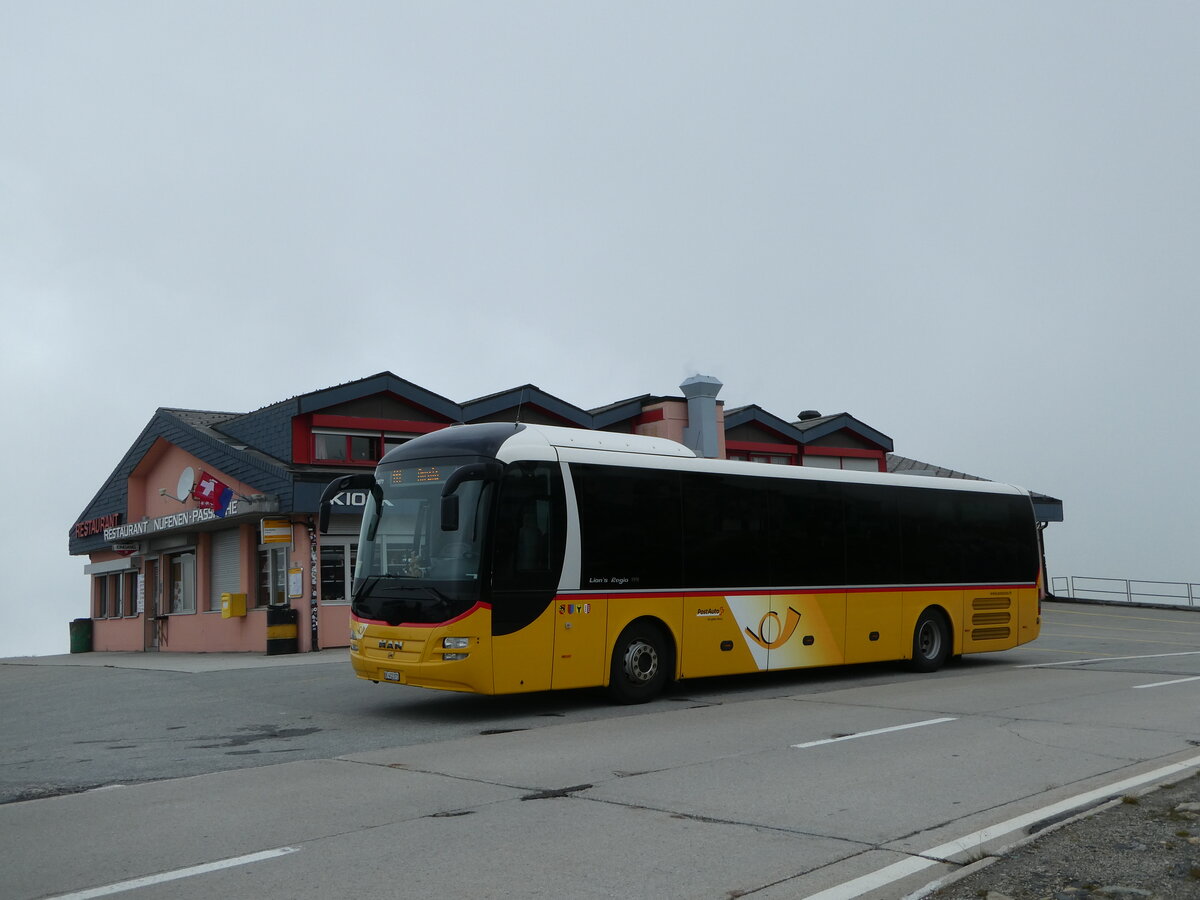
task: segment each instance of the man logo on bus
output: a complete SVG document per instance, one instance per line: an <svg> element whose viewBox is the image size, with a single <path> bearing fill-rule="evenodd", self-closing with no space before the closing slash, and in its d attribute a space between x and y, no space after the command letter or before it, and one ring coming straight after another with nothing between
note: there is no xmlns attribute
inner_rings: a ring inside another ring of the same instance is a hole
<svg viewBox="0 0 1200 900"><path fill-rule="evenodd" d="M773 611L767 612L760 621L757 634L748 627L745 630L747 636L756 643L767 650L777 649L785 644L791 638L799 624L801 613L790 606L781 630L779 614Z"/></svg>

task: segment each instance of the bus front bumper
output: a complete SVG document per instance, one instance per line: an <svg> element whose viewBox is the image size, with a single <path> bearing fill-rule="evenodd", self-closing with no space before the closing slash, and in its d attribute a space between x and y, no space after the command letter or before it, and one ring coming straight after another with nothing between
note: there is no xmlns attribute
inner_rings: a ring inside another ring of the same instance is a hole
<svg viewBox="0 0 1200 900"><path fill-rule="evenodd" d="M447 690L486 693L492 693L491 667L486 643L478 636L445 634L446 628L414 629L368 626L360 636L351 635L350 658L355 674L360 678L374 682L407 685Z"/></svg>

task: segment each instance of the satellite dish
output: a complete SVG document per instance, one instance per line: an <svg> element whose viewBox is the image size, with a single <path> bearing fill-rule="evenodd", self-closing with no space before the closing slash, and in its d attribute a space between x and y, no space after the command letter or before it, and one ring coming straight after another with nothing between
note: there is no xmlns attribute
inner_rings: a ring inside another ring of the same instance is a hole
<svg viewBox="0 0 1200 900"><path fill-rule="evenodd" d="M176 498L182 501L188 497L192 490L195 483L195 473L192 467L184 467L179 479L176 491Z"/></svg>

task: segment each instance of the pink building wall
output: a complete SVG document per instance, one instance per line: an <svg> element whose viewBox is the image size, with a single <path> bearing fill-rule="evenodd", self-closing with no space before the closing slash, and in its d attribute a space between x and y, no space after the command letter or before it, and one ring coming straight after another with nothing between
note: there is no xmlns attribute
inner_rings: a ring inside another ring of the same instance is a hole
<svg viewBox="0 0 1200 900"><path fill-rule="evenodd" d="M668 399L645 407L641 416L645 419L652 419L661 412L661 418L637 425L633 431L638 434L669 439L684 444L684 434L689 422L687 401ZM724 406L718 402L716 408L718 444L718 458L726 458L726 449L724 431Z"/></svg>
<svg viewBox="0 0 1200 900"><path fill-rule="evenodd" d="M149 540L141 539L142 552L133 557L135 569L145 576L144 611L136 616L98 617L99 610L93 609L93 650L142 650L153 646L154 631L158 632L158 650L184 652L266 652L266 607L254 607L258 575L258 518L239 524L239 591L247 596L247 615L222 618L219 598L212 598L211 566L212 531L179 530L158 532ZM190 466L196 477L206 471L244 497L259 493L255 486L235 479L161 438L153 445L129 478L127 523L153 519L198 508L190 494L181 503L177 496L181 473ZM310 598L312 587L312 555L308 527L304 520L293 523L293 540L286 567L301 569L302 596L288 601L298 612L298 643L301 650L311 649ZM195 552L195 611L170 613L166 592L169 575L166 555L177 550ZM347 643L348 613L335 610L327 617L330 637L339 636L342 647ZM92 564L122 559L118 553L105 552L90 555ZM154 588L151 578L159 582L158 592L162 600L161 619L154 619Z"/></svg>

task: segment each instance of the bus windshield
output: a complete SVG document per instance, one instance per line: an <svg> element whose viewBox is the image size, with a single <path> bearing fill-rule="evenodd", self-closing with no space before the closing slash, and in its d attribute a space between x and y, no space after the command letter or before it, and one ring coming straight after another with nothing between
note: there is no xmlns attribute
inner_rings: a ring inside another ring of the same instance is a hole
<svg viewBox="0 0 1200 900"><path fill-rule="evenodd" d="M378 489L371 492L363 515L355 574L353 611L360 617L396 624L442 622L464 612L479 600L481 559L492 486L487 480L465 480L452 491L458 502L457 522L442 522L443 489L451 475L467 461L457 458L452 461L412 461L380 466L376 473Z"/></svg>

